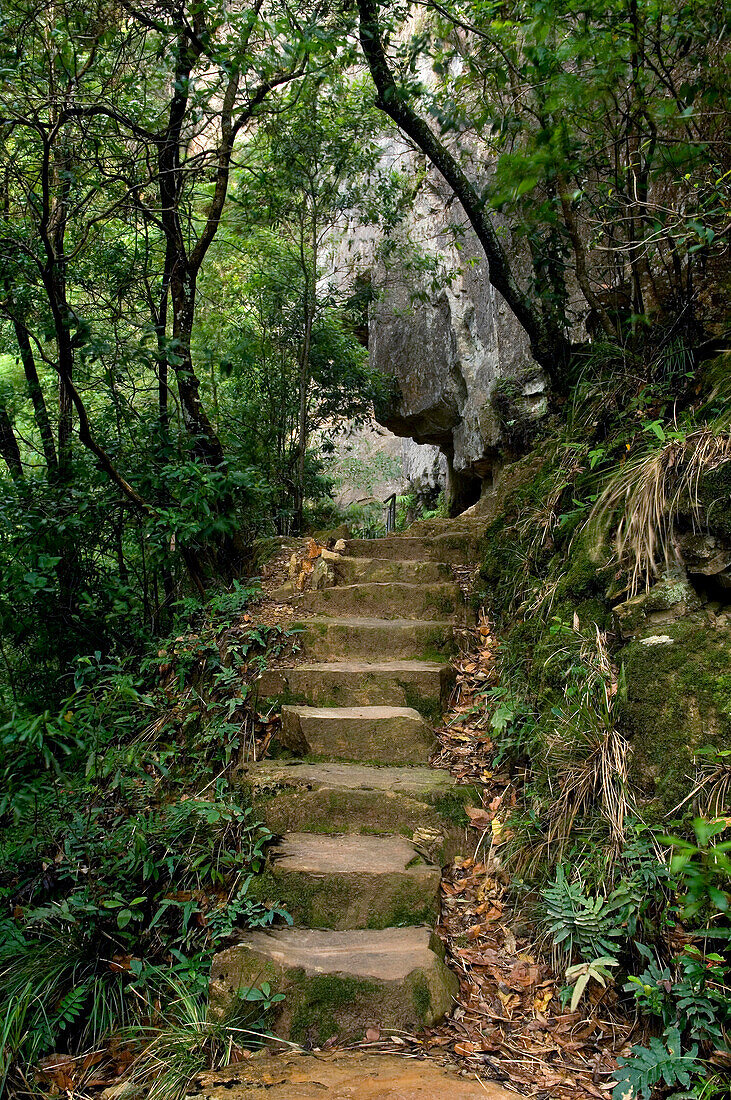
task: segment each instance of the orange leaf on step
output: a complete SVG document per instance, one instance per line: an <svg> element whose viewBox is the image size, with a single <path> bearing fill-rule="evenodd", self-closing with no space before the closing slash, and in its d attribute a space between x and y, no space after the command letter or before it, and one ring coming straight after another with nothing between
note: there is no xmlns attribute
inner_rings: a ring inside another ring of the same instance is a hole
<svg viewBox="0 0 731 1100"><path fill-rule="evenodd" d="M475 828L479 828L484 829L488 827L494 815L490 812L481 807L474 807L465 805L465 811L470 820L470 825Z"/></svg>
<svg viewBox="0 0 731 1100"><path fill-rule="evenodd" d="M476 1044L470 1041L466 1041L455 1044L454 1050L456 1054L463 1056L469 1056L475 1053L477 1049Z"/></svg>

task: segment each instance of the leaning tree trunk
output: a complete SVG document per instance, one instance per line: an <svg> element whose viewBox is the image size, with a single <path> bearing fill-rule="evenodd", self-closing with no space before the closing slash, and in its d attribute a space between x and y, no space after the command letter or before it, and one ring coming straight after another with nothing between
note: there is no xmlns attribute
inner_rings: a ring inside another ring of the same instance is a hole
<svg viewBox="0 0 731 1100"><path fill-rule="evenodd" d="M487 258L489 283L501 294L528 336L533 356L557 386L564 385L565 366L571 354L571 346L565 335L551 319L544 317L538 307L520 287L515 277L507 254L497 234L484 199L452 153L410 103L407 91L397 84L387 58L381 35L378 0L358 0L360 40L377 92L376 106L389 115L436 167L461 203Z"/></svg>

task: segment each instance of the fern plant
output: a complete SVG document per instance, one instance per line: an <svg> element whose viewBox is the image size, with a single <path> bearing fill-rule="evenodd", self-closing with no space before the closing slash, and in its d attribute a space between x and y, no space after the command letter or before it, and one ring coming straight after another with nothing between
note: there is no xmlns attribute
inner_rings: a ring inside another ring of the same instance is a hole
<svg viewBox="0 0 731 1100"><path fill-rule="evenodd" d="M703 954L695 947L688 946L675 961L672 969L659 963L651 950L644 945L636 944L636 948L645 960L645 969L638 975L629 976L624 990L633 993L636 1005L642 1012L659 1018L665 1027L682 1027L684 1033L693 1040L723 1045L725 1031L731 1021L731 995L728 991L727 977L729 969L722 956L716 953Z"/></svg>
<svg viewBox="0 0 731 1100"><path fill-rule="evenodd" d="M545 933L550 936L556 953L563 956L569 963L576 955L589 962L602 956L614 957L617 953L619 942L625 935L622 919L623 900L618 897L589 896L579 884L569 882L563 867L558 867L555 882L541 891L541 900L544 912L542 923Z"/></svg>
<svg viewBox="0 0 731 1100"><path fill-rule="evenodd" d="M683 1053L680 1033L677 1028L670 1028L662 1038L652 1037L647 1047L633 1046L627 1058L619 1058L620 1067L613 1076L617 1082L612 1093L613 1100L650 1100L655 1086L664 1085L670 1088L681 1086L686 1090L691 1087L693 1079L704 1072L703 1064L697 1059L698 1048L695 1044Z"/></svg>

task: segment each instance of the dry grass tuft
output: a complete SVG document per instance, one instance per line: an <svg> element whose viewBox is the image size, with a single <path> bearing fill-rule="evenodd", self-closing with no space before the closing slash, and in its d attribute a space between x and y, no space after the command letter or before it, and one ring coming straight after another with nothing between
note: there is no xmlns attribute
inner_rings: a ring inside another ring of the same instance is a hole
<svg viewBox="0 0 731 1100"><path fill-rule="evenodd" d="M615 538L616 553L620 563L629 570L629 594L635 594L643 581L645 586L672 565L672 549L677 518L680 511L687 511L695 524L702 528L708 523L698 494L701 476L731 460L731 433L703 427L685 436L667 441L658 449L626 464L610 481L594 506L585 526L595 528L603 537L619 517Z"/></svg>
<svg viewBox="0 0 731 1100"><path fill-rule="evenodd" d="M576 821L597 808L608 827L610 846L616 854L624 847L626 818L634 811L628 784L628 741L616 730L613 711L618 688L618 681L608 653L606 635L597 628L593 640L582 639L580 657L587 674L581 691L558 721L546 745L546 770L553 796L548 812L547 842L557 847L560 856L570 838Z"/></svg>
<svg viewBox="0 0 731 1100"><path fill-rule="evenodd" d="M707 819L727 818L731 812L731 750L708 750L696 756L695 761L697 772L696 782L690 793L674 808L673 813L689 803L695 803L697 814Z"/></svg>
<svg viewBox="0 0 731 1100"><path fill-rule="evenodd" d="M534 553L544 546L551 539L560 519L558 506L566 489L573 485L578 475L584 468L588 452L588 446L566 448L543 490L540 506L528 510L516 523L515 528L521 542L527 542L530 552Z"/></svg>

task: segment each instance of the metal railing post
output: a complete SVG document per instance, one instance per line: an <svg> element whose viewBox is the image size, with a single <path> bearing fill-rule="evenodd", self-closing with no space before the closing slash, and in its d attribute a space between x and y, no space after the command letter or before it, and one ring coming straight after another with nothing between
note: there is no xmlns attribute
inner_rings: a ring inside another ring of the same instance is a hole
<svg viewBox="0 0 731 1100"><path fill-rule="evenodd" d="M386 521L386 534L390 534L396 531L396 493L394 493L383 502L387 506Z"/></svg>

